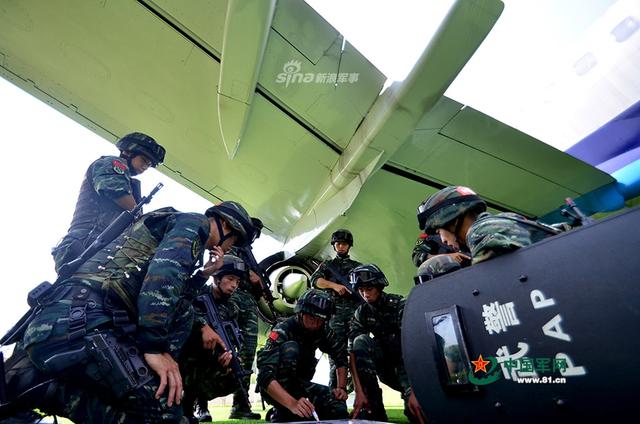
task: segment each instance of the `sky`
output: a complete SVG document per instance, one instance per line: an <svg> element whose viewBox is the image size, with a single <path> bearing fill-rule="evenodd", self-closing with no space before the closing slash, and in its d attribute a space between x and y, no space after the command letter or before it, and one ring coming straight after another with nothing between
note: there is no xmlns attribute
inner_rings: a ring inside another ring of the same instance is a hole
<svg viewBox="0 0 640 424"><path fill-rule="evenodd" d="M55 279L50 250L66 232L72 216L80 184L88 165L100 155L118 155L116 147L0 77L0 132L3 162L0 166L0 193L4 204L0 228L0 263L5 281L0 300L0 331L4 332L20 314L26 311L26 293L42 281ZM580 41L578 35L586 34L595 39L597 17L609 8L613 1L593 0L588 8L580 1L518 1L508 0L502 18L469 66L482 76L481 85L472 76L467 68L446 94L527 132L534 131L544 140L551 130L532 114L532 110L545 110L553 99L541 95L534 98L540 105L525 104L526 97L540 91L548 94L555 72L541 60L542 54L553 48L551 57L560 57L568 52L579 52L597 42ZM340 31L391 80L403 80L451 5L452 0L397 0L391 8L383 0L309 0L310 4ZM166 184L146 210L170 205L180 210L202 212L211 204L153 169L141 175L143 193L149 192L158 181ZM282 249L280 244L264 235L254 246L258 259ZM549 17L558 20L561 31L550 33L541 30L540 22ZM529 84L529 79L544 68L547 79ZM637 99L638 84L625 92ZM577 6L581 11L579 16L566 19ZM509 38L509 31L519 31L516 39ZM619 0L618 5L635 4L627 0ZM585 86L575 85L574 89L584 91ZM503 57L506 50L510 56L508 60ZM491 104L486 103L488 98L496 100ZM557 63L566 68L570 63ZM600 51L608 49L599 44Z"/></svg>

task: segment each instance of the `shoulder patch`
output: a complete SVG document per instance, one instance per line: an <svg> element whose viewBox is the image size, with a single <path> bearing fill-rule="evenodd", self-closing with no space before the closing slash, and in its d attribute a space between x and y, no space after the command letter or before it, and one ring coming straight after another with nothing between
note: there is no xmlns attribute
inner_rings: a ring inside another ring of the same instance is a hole
<svg viewBox="0 0 640 424"><path fill-rule="evenodd" d="M122 175L123 174L124 174L128 167L117 159L116 159L114 160L113 161L113 168L114 172L115 172Z"/></svg>
<svg viewBox="0 0 640 424"><path fill-rule="evenodd" d="M269 337L270 340L275 341L279 338L279 333L275 331L271 331L268 337Z"/></svg>
<svg viewBox="0 0 640 424"><path fill-rule="evenodd" d="M192 251L192 259L198 259L200 256L201 244L200 239L198 236L193 242L191 247Z"/></svg>

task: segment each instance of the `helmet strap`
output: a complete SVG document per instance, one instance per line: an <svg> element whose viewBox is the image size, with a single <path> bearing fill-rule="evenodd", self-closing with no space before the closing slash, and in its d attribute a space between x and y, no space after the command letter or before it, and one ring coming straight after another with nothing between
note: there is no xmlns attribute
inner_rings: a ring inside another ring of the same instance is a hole
<svg viewBox="0 0 640 424"><path fill-rule="evenodd" d="M218 230L219 240L217 244L217 246L222 246L223 243L228 239L232 237L233 237L233 232L231 231L226 235L224 234L223 227L221 220L221 219L218 214L213 214L213 217L216 224Z"/></svg>

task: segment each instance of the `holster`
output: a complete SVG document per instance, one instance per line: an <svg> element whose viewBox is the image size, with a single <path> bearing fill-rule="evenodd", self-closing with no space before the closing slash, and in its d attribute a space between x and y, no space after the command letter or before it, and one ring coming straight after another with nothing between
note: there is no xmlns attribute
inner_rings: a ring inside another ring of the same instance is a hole
<svg viewBox="0 0 640 424"><path fill-rule="evenodd" d="M89 376L94 379L111 388L116 398L121 398L152 380L153 374L135 345L127 339L119 339L109 333L96 333L85 336L89 356L94 359L97 367L88 369Z"/></svg>

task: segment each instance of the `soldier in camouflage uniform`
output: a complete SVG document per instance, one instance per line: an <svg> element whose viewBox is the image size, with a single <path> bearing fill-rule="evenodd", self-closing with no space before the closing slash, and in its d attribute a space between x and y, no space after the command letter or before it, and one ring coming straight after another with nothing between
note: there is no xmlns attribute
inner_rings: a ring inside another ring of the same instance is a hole
<svg viewBox="0 0 640 424"><path fill-rule="evenodd" d="M123 210L132 210L141 198L139 181L130 177L143 173L150 166L155 167L164 161L165 149L152 138L142 133L130 133L121 138L116 145L121 152L120 157L112 156L103 156L92 163L87 170L81 186L73 218L67 234L52 250L56 272L65 263L77 258Z"/></svg>
<svg viewBox="0 0 640 424"><path fill-rule="evenodd" d="M182 403L185 417L192 423L213 421L207 409L208 401L235 392L237 384L233 374L229 370L229 363L231 359L231 354L223 345L220 338L207 322L206 317L206 312L196 309L193 330L180 356L180 368L183 378L185 395ZM243 261L236 256L227 253L223 260L223 265L213 274L214 282L212 286L205 286L201 292L211 294L220 314L220 318L226 321L237 320L240 314L237 304L231 300L238 288L248 277L248 269ZM194 404L198 401L198 415L194 416Z"/></svg>
<svg viewBox="0 0 640 424"><path fill-rule="evenodd" d="M416 285L417 285L426 283L435 278L461 269L460 264L449 256L447 255L436 255L423 262L422 264L418 269L417 276L413 278Z"/></svg>
<svg viewBox="0 0 640 424"><path fill-rule="evenodd" d="M450 245L459 245L470 251L474 264L531 244L571 228L568 224L561 223L550 226L534 221L529 220L515 213L502 213L493 215L486 212L486 203L469 188L460 186L449 186L439 191L428 198L418 207L418 219L420 227L427 233L438 233L445 242Z"/></svg>
<svg viewBox="0 0 640 424"><path fill-rule="evenodd" d="M205 248L219 257L234 244L242 244L252 239L253 230L249 216L241 206L234 202L224 202L208 209L205 214L181 213L171 208L165 208L141 216L122 234L86 262L68 279L56 285L43 300L43 307L26 329L23 339L23 346L36 368L54 379L45 397L35 400L33 405L51 414L66 416L76 422L133 423L176 423L181 419L182 411L180 407L182 380L176 359L191 330L193 318L193 309L187 295L196 292L219 265L219 258L209 260L204 269L192 276L193 272L201 262ZM104 357L93 342L102 337L114 348L120 348L131 356L127 360ZM138 377L148 375L149 381L130 384L119 370L117 364L133 365Z"/></svg>
<svg viewBox="0 0 640 424"><path fill-rule="evenodd" d="M422 232L416 241L412 254L412 261L416 267L420 267L423 262L436 255L456 253L456 250L446 244L440 239L439 235L428 235Z"/></svg>
<svg viewBox="0 0 640 424"><path fill-rule="evenodd" d="M349 326L355 310L362 302L361 298L344 285L337 283L336 272L348 282L348 274L361 263L349 258L349 252L354 243L352 233L345 229L339 229L331 235L331 244L336 253L335 259L321 263L316 271L311 275L310 280L313 287L324 290L332 296L336 307L335 315L329 320L329 325L339 339L346 344L349 331ZM335 363L330 359L330 387L335 388L336 384L335 372L336 368ZM347 390L347 386L342 388Z"/></svg>
<svg viewBox="0 0 640 424"><path fill-rule="evenodd" d="M359 291L365 301L355 312L349 335L349 350L351 358L351 369L355 384L356 392L352 416L356 418L380 421L388 421L382 398L382 392L378 384L377 378L393 389L400 391L405 404L405 415L413 422L424 422L423 414L410 385L403 361L401 342L401 324L405 301L400 295L384 293L384 288L389 284L384 274L375 264L357 266L350 275L353 288Z"/></svg>
<svg viewBox="0 0 640 424"><path fill-rule="evenodd" d="M239 310L243 312L238 318L238 324L243 336L243 344L239 353L240 361L247 374L244 379L244 390L249 393L251 374L256 353L258 338L258 327L257 298L259 298L262 289L259 277L253 270L250 270L248 281L246 279L240 282L239 288L235 291L230 300L235 303ZM261 418L260 414L252 412L250 404L247 404L241 390L235 390L233 398L233 403L229 417L231 419L244 419L257 420ZM260 237L263 226L262 221L257 218L252 218L252 222L255 229L254 236L254 240Z"/></svg>
<svg viewBox="0 0 640 424"><path fill-rule="evenodd" d="M258 385L264 399L274 406L270 419L273 422L299 421L303 418L312 419L314 412L323 420L348 418L348 414L345 402L348 396L345 390L348 361L345 344L338 339L326 323L334 311L333 299L326 293L316 289L310 289L299 298L295 307L296 314L277 324L269 334L266 344L258 353ZM311 382L318 361L315 357L316 348L328 354L336 363L338 388L333 389Z"/></svg>
<svg viewBox="0 0 640 424"><path fill-rule="evenodd" d="M477 220L470 228L467 235L467 242L471 250L474 264L487 260L532 244L571 228L567 224L561 223L550 226L536 221L531 221L520 215L513 213L501 213L495 216L486 212L479 215Z"/></svg>

